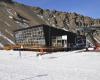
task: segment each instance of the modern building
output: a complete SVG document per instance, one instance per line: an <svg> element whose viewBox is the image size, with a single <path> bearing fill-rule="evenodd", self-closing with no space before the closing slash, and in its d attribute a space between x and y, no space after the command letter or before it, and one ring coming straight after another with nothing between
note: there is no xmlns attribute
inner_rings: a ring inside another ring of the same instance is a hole
<svg viewBox="0 0 100 80"><path fill-rule="evenodd" d="M27 28L21 29L14 31L16 45L21 45L21 48L26 49L35 49L44 48L49 49L62 50L66 48L66 49L71 48L72 48L75 43L76 41L77 43L76 39L77 35L74 33L70 32L66 30L61 29L46 25L38 25L36 26L29 27Z"/></svg>

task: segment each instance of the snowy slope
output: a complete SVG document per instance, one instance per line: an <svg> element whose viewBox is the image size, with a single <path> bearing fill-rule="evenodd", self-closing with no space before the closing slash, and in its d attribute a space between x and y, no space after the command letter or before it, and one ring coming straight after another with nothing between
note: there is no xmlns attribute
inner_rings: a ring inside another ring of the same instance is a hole
<svg viewBox="0 0 100 80"><path fill-rule="evenodd" d="M44 55L40 57L38 57L36 56L36 52L26 52L28 51L21 52L21 58L19 55L19 51L2 51L1 49L0 54L0 80L100 80L100 52L83 52L79 51L65 52L60 52L49 54Z"/></svg>

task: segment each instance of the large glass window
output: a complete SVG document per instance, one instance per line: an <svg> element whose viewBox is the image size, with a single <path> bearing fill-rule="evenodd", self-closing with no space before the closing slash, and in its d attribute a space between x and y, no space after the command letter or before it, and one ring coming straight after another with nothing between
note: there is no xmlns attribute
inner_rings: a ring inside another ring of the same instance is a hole
<svg viewBox="0 0 100 80"><path fill-rule="evenodd" d="M35 27L37 28L28 29L20 31L17 31L15 34L17 44L18 43L28 45L45 45L45 40L44 36L43 27Z"/></svg>

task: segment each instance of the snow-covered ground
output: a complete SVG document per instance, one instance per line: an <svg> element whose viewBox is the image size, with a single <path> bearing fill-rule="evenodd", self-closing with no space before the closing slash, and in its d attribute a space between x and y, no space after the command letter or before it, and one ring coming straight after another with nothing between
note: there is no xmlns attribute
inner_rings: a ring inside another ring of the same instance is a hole
<svg viewBox="0 0 100 80"><path fill-rule="evenodd" d="M40 57L38 57L36 56L36 52L30 52L26 51L22 52L21 50L21 55L20 57L19 51L8 51L0 50L0 80L100 80L100 52L83 52L79 51L65 52L56 52L51 54L47 54Z"/></svg>

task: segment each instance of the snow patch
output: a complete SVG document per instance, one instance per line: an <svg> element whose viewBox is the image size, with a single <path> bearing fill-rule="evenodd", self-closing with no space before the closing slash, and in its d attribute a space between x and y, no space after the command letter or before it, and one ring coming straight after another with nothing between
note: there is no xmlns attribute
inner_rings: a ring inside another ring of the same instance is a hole
<svg viewBox="0 0 100 80"><path fill-rule="evenodd" d="M15 45L14 41L13 41L4 35L2 34L0 34L0 36L4 38L5 39L10 42L10 43Z"/></svg>
<svg viewBox="0 0 100 80"><path fill-rule="evenodd" d="M3 22L9 27L12 26L7 22Z"/></svg>
<svg viewBox="0 0 100 80"><path fill-rule="evenodd" d="M44 18L44 17L40 15L36 15L42 19Z"/></svg>
<svg viewBox="0 0 100 80"><path fill-rule="evenodd" d="M7 37L3 35L4 38L12 44L14 44L15 46L15 44L12 40Z"/></svg>
<svg viewBox="0 0 100 80"><path fill-rule="evenodd" d="M4 48L4 46L1 42L0 44L0 47L3 48Z"/></svg>
<svg viewBox="0 0 100 80"><path fill-rule="evenodd" d="M97 38L94 38L99 44L100 42Z"/></svg>
<svg viewBox="0 0 100 80"><path fill-rule="evenodd" d="M53 17L55 18L57 16L54 15Z"/></svg>
<svg viewBox="0 0 100 80"><path fill-rule="evenodd" d="M22 23L18 21L14 21L22 27L22 28L26 28L30 26L26 23Z"/></svg>
<svg viewBox="0 0 100 80"><path fill-rule="evenodd" d="M5 31L6 32L12 36L13 38L13 34L9 31L8 31L6 28Z"/></svg>
<svg viewBox="0 0 100 80"><path fill-rule="evenodd" d="M9 16L10 19L13 19L13 16Z"/></svg>
<svg viewBox="0 0 100 80"><path fill-rule="evenodd" d="M18 14L12 9L7 9L7 12L11 15L13 16L16 15Z"/></svg>

